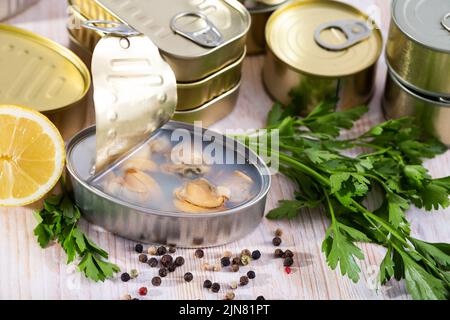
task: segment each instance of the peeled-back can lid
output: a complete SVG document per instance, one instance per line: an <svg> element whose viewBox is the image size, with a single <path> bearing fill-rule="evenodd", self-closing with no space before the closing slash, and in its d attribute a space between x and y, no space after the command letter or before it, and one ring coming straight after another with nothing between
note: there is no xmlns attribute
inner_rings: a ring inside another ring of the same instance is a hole
<svg viewBox="0 0 450 320"><path fill-rule="evenodd" d="M376 63L382 51L382 36L380 31L366 15L357 9L341 2L326 0L304 0L293 2L281 7L270 17L266 27L266 39L269 47L276 57L294 69L299 72L322 77L341 77L355 74L368 68Z"/></svg>
<svg viewBox="0 0 450 320"><path fill-rule="evenodd" d="M393 19L397 26L409 37L415 41L423 45L438 51L450 52L450 0L394 0L392 7L392 11Z"/></svg>

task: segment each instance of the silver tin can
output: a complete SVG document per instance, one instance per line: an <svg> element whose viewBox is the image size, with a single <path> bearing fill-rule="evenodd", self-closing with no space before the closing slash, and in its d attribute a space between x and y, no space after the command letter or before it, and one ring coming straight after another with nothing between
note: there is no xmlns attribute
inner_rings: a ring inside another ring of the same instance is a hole
<svg viewBox="0 0 450 320"><path fill-rule="evenodd" d="M437 138L450 147L450 99L443 97L427 96L405 86L395 75L391 68L389 68L384 96L382 101L384 114L387 119L393 119L407 116L411 116L415 118L418 125L424 129L429 134Z"/></svg>
<svg viewBox="0 0 450 320"><path fill-rule="evenodd" d="M137 241L152 243L171 244L183 247L204 247L222 245L244 237L253 231L260 223L264 215L266 199L270 186L271 180L269 170L262 160L249 150L235 141L217 134L223 138L223 148L229 148L233 146L236 156L246 154L245 158L251 159L249 164L259 177L256 194L252 199L239 206L219 212L209 213L185 213L150 210L115 198L89 183L91 168L95 161L95 127L90 127L77 134L68 144L67 157L67 179L69 187L73 192L74 200L89 221L123 237ZM192 125L171 121L159 130L173 131L180 128L188 131L194 136L199 134ZM205 133L204 129L200 129L201 134Z"/></svg>
<svg viewBox="0 0 450 320"><path fill-rule="evenodd" d="M5 20L16 15L17 14L25 10L29 7L38 2L38 0L1 0L0 3L0 21Z"/></svg>
<svg viewBox="0 0 450 320"><path fill-rule="evenodd" d="M441 97L450 97L450 1L446 0L394 0L392 4L392 18L386 50L387 54L387 60L391 67L394 74L406 85L414 90L430 96Z"/></svg>

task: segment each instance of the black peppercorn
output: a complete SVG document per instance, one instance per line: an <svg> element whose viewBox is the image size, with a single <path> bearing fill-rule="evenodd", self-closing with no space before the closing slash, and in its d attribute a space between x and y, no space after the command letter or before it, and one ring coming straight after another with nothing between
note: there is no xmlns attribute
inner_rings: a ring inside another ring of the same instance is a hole
<svg viewBox="0 0 450 320"><path fill-rule="evenodd" d="M259 296L255 299L261 301L266 299L262 296Z"/></svg>
<svg viewBox="0 0 450 320"><path fill-rule="evenodd" d="M164 268L160 268L159 271L159 276L162 277L166 277L168 273L168 270L167 269L163 267Z"/></svg>
<svg viewBox="0 0 450 320"><path fill-rule="evenodd" d="M249 278L246 276L241 276L240 279L240 285L243 286L247 285L249 282Z"/></svg>
<svg viewBox="0 0 450 320"><path fill-rule="evenodd" d="M277 237L273 238L272 242L274 246L279 246L282 242L281 238Z"/></svg>
<svg viewBox="0 0 450 320"><path fill-rule="evenodd" d="M176 267L175 263L172 263L167 267L169 272L174 272L176 270L177 266Z"/></svg>
<svg viewBox="0 0 450 320"><path fill-rule="evenodd" d="M234 272L238 272L239 270L239 265L235 264L233 264L231 268L232 271Z"/></svg>
<svg viewBox="0 0 450 320"><path fill-rule="evenodd" d="M232 264L235 265L239 265L241 262L241 258L239 257L234 257L232 260Z"/></svg>
<svg viewBox="0 0 450 320"><path fill-rule="evenodd" d="M173 246L169 246L169 253L173 254L174 253L176 252L176 247L172 245Z"/></svg>
<svg viewBox="0 0 450 320"><path fill-rule="evenodd" d="M166 247L162 246L158 247L157 251L157 255L160 255L161 256L167 253L167 251Z"/></svg>
<svg viewBox="0 0 450 320"><path fill-rule="evenodd" d="M154 257L150 258L147 262L147 264L151 267L157 267L158 265L158 260L155 258Z"/></svg>
<svg viewBox="0 0 450 320"><path fill-rule="evenodd" d="M248 271L247 273L247 277L250 279L254 279L256 276L255 272L253 271Z"/></svg>
<svg viewBox="0 0 450 320"><path fill-rule="evenodd" d="M191 282L193 279L193 274L189 272L184 275L184 280L187 282Z"/></svg>
<svg viewBox="0 0 450 320"><path fill-rule="evenodd" d="M139 261L143 263L145 263L149 260L148 259L147 255L144 254L140 254L139 257Z"/></svg>
<svg viewBox="0 0 450 320"><path fill-rule="evenodd" d="M276 249L274 253L274 256L277 258L281 258L283 256L284 252L280 249Z"/></svg>
<svg viewBox="0 0 450 320"><path fill-rule="evenodd" d="M215 293L219 292L220 290L220 284L218 283L213 283L211 287L211 291Z"/></svg>
<svg viewBox="0 0 450 320"><path fill-rule="evenodd" d="M131 278L131 276L127 273L123 273L121 276L121 280L124 282L128 282Z"/></svg>
<svg viewBox="0 0 450 320"><path fill-rule="evenodd" d="M204 256L204 251L200 249L197 249L195 252L195 257L199 258L203 258Z"/></svg>
<svg viewBox="0 0 450 320"><path fill-rule="evenodd" d="M162 266L167 267L173 262L173 260L172 256L171 256L167 254L161 257L160 262Z"/></svg>
<svg viewBox="0 0 450 320"><path fill-rule="evenodd" d="M290 257L286 257L283 264L285 267L289 267L293 265L294 262L292 258Z"/></svg>
<svg viewBox="0 0 450 320"><path fill-rule="evenodd" d="M261 252L258 250L254 250L256 251L253 251L251 255L252 257L252 259L257 260L261 257Z"/></svg>
<svg viewBox="0 0 450 320"><path fill-rule="evenodd" d="M294 254L291 250L287 249L284 253L282 257L283 258L291 257L291 259L294 255Z"/></svg>
<svg viewBox="0 0 450 320"><path fill-rule="evenodd" d="M210 289L212 286L212 282L209 280L205 280L203 284L203 287L207 289Z"/></svg>
<svg viewBox="0 0 450 320"><path fill-rule="evenodd" d="M143 245L141 244L136 244L135 247L135 251L138 253L142 253L143 251Z"/></svg>
<svg viewBox="0 0 450 320"><path fill-rule="evenodd" d="M176 258L175 260L175 264L178 268L179 267L183 265L184 265L185 261L183 257L180 256Z"/></svg>
<svg viewBox="0 0 450 320"><path fill-rule="evenodd" d="M225 257L221 258L221 263L223 267L225 267L230 266L231 262L229 257Z"/></svg>
<svg viewBox="0 0 450 320"><path fill-rule="evenodd" d="M162 281L160 277L153 277L151 282L153 286L157 286L156 287L160 286Z"/></svg>

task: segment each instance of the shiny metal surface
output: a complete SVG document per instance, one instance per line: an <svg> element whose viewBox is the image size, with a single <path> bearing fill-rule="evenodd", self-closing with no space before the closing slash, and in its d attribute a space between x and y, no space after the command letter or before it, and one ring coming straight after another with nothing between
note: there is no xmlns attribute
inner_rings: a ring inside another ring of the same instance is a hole
<svg viewBox="0 0 450 320"><path fill-rule="evenodd" d="M38 2L38 0L1 0L0 3L0 21L1 21L16 15Z"/></svg>
<svg viewBox="0 0 450 320"><path fill-rule="evenodd" d="M450 50L450 31L445 29L441 23L450 9L450 1L444 0L430 0L424 1L408 0L406 1L394 1L392 5L392 18L386 50L387 60L395 74L415 90L421 92L426 95L450 97Z"/></svg>
<svg viewBox="0 0 450 320"><path fill-rule="evenodd" d="M273 98L285 104L289 103L291 99L289 93L293 90L300 94L298 114L305 115L319 102L328 97L338 97L340 107L344 109L353 107L366 103L371 97L374 91L374 85L376 64L382 50L382 36L380 30L375 28L367 39L353 43L348 49L332 50L325 49L316 42L314 35L326 24L332 24L339 20L346 20L355 23L367 23L368 17L357 9L342 2L318 0L305 0L292 2L283 6L272 14L266 26L266 38L268 49L263 70L263 79L267 90ZM329 44L340 45L348 40L340 28L331 28L321 32L321 39Z"/></svg>
<svg viewBox="0 0 450 320"><path fill-rule="evenodd" d="M251 164L257 168L261 175L261 184L259 193L253 200L239 207L222 212L202 214L167 213L141 208L116 199L94 188L85 182L88 178L88 172L90 165L94 160L87 147L87 155L76 154L77 146L90 137L95 134L95 126L78 133L68 144L67 180L73 192L74 200L88 220L112 232L129 239L142 242L166 244L172 244L181 247L203 247L223 245L246 236L252 232L260 223L264 214L266 199L270 186L271 180L267 166L259 158ZM191 125L174 122L170 122L163 128L184 128L192 132L193 128ZM226 140L232 144L231 140L227 138Z"/></svg>
<svg viewBox="0 0 450 320"><path fill-rule="evenodd" d="M415 117L417 124L426 130L427 133L438 138L445 144L450 146L450 99L422 95L403 85L390 70L387 76L386 86L383 101L383 111L387 119L393 119L407 116L411 116Z"/></svg>

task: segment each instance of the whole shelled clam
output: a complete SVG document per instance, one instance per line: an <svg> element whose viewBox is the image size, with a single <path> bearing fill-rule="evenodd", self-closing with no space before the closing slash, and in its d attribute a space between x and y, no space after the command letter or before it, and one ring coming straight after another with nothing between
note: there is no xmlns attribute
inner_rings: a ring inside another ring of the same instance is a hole
<svg viewBox="0 0 450 320"><path fill-rule="evenodd" d="M183 144L179 144L172 149L171 156L171 163L168 163L161 165L161 169L166 172L171 173L177 174L184 177L192 178L205 175L210 171L210 166L206 165L203 160L203 156L201 151L195 150L192 146L187 147Z"/></svg>

